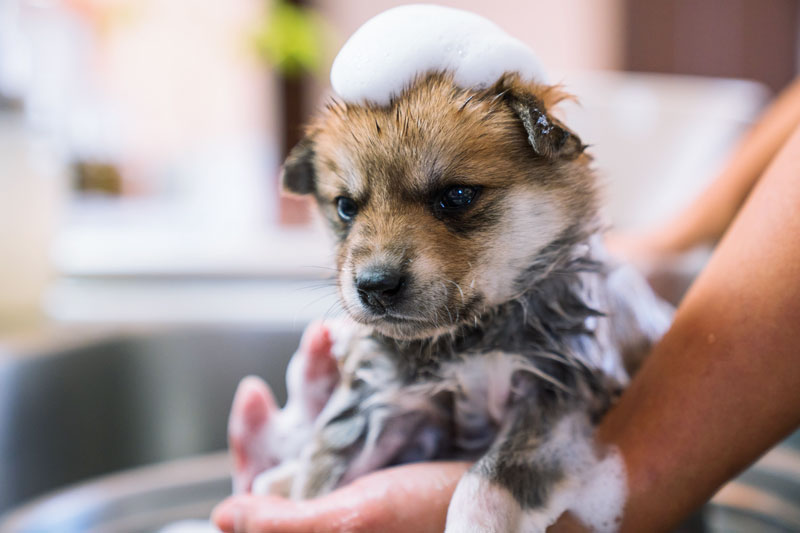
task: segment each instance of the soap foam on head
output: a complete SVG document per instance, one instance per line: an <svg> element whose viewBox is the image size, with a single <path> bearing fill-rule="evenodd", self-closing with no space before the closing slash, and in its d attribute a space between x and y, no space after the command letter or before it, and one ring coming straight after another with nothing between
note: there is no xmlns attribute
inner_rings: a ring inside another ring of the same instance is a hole
<svg viewBox="0 0 800 533"><path fill-rule="evenodd" d="M462 10L432 5L407 5L388 10L372 18L357 30L344 45L335 59L331 71L331 84L336 94L347 102L387 105L419 76L432 71L450 71L456 84L464 88L481 88L489 86L507 72L515 72L528 81L545 81L545 75L539 61L531 49L485 18Z"/></svg>

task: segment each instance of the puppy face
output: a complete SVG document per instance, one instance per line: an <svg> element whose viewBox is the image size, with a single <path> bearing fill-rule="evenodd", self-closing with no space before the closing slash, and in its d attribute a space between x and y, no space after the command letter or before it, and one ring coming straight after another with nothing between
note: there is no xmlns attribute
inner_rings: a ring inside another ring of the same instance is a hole
<svg viewBox="0 0 800 533"><path fill-rule="evenodd" d="M478 91L456 88L447 74L433 74L419 80L386 107L332 103L313 123L305 140L292 152L284 168L283 184L290 192L313 195L338 238L337 261L341 300L355 320L372 325L383 334L402 339L422 338L446 332L460 324L474 320L489 307L511 300L521 291L525 273L543 249L594 210L594 185L580 141L547 113L547 109L563 97L554 88L525 84L508 75L488 89Z"/></svg>

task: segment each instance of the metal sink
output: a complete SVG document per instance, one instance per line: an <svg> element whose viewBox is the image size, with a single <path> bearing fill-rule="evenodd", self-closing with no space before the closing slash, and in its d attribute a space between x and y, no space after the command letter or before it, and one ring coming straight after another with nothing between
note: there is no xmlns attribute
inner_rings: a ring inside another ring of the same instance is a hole
<svg viewBox="0 0 800 533"><path fill-rule="evenodd" d="M259 329L206 328L124 335L66 350L0 358L0 514L15 505L52 489L115 471L226 449L226 420L237 383L246 374L257 374L268 380L280 402L285 395L284 375L287 362L299 343L300 331Z"/></svg>
<svg viewBox="0 0 800 533"><path fill-rule="evenodd" d="M36 499L0 517L0 533L86 532L149 533L179 519L207 519L214 504L230 493L229 464L225 450L227 415L237 383L246 374L259 374L270 382L280 402L285 395L284 369L299 340L300 331L206 328L124 336L69 350L0 362L0 512L38 495ZM682 533L709 532L800 532L800 434L796 434L719 492L716 497L678 531Z"/></svg>

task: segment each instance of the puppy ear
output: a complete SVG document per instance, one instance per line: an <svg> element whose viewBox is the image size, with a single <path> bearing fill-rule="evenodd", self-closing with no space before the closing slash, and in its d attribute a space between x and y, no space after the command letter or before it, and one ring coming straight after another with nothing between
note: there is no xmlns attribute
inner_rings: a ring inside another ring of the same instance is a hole
<svg viewBox="0 0 800 533"><path fill-rule="evenodd" d="M528 135L528 139L536 154L549 159L564 159L569 160L577 158L585 149L579 137L570 131L546 113L543 103L533 95L509 91L506 95L506 99L512 109L520 119Z"/></svg>
<svg viewBox="0 0 800 533"><path fill-rule="evenodd" d="M290 152L283 166L280 181L284 191L300 195L310 194L314 192L316 187L316 174L314 166L314 159L315 155L313 142L310 138L306 137L299 142Z"/></svg>

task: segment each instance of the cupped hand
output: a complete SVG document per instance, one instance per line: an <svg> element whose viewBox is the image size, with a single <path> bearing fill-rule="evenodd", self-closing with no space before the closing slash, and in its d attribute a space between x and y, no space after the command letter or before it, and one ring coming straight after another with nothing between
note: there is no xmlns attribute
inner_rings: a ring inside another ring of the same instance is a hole
<svg viewBox="0 0 800 533"><path fill-rule="evenodd" d="M405 533L412 531L419 533L441 533L444 529L448 504L459 480L470 464L462 462L431 462L405 465L378 471L360 478L328 495L313 500L297 502L274 496L246 494L232 496L217 506L212 515L212 521L225 533L357 533L364 532Z"/></svg>

